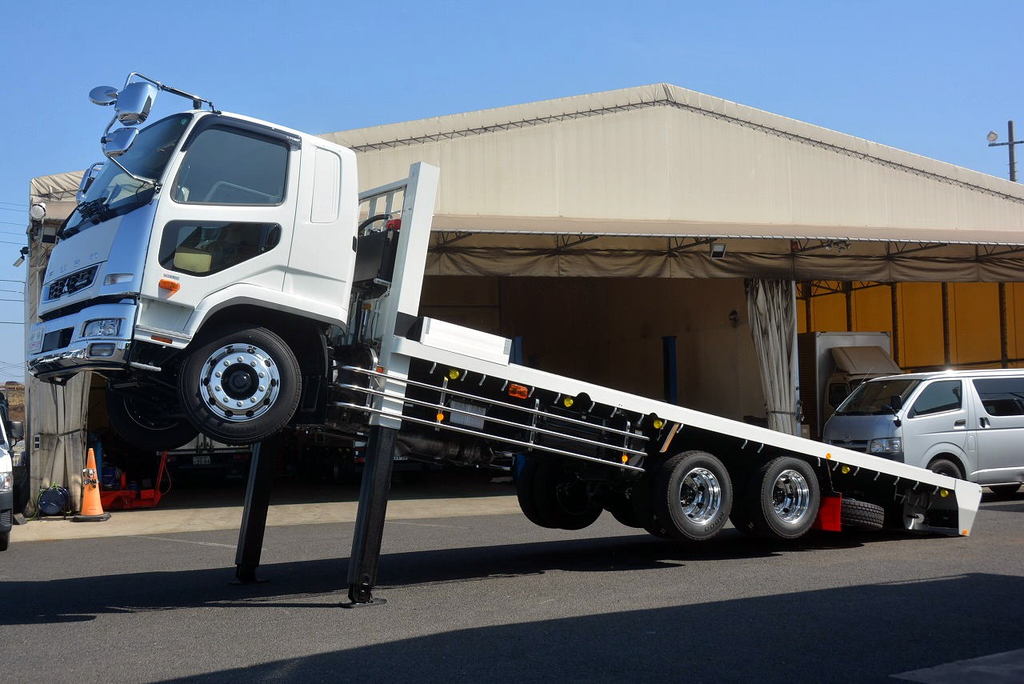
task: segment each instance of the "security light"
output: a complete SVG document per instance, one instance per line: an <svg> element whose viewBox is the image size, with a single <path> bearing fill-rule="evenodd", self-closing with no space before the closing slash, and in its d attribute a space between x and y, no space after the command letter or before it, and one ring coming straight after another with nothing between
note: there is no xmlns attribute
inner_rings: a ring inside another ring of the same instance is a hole
<svg viewBox="0 0 1024 684"><path fill-rule="evenodd" d="M988 141L991 142L996 142L998 139L998 133L994 131L990 131L986 136Z"/></svg>

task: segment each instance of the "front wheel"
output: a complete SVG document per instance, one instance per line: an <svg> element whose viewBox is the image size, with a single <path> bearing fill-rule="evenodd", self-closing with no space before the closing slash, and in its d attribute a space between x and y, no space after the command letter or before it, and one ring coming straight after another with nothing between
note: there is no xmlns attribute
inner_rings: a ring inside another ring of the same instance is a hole
<svg viewBox="0 0 1024 684"><path fill-rule="evenodd" d="M107 405L108 421L113 432L133 447L146 451L164 451L178 448L196 437L197 431L188 420L184 419L180 414L166 404L173 403L173 399L141 391L129 392L107 389Z"/></svg>
<svg viewBox="0 0 1024 684"><path fill-rule="evenodd" d="M262 327L238 327L215 330L188 353L179 373L179 393L185 413L196 428L214 440L228 444L246 444L258 442L277 432L291 420L298 406L301 393L301 375L296 357L287 344L274 332Z"/></svg>

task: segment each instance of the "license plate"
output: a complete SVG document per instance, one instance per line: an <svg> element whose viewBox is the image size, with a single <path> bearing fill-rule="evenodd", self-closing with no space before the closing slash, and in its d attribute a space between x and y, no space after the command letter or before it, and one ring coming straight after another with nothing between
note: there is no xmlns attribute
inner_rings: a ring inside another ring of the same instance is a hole
<svg viewBox="0 0 1024 684"><path fill-rule="evenodd" d="M211 459L210 455L195 455L192 459L193 465L211 465Z"/></svg>

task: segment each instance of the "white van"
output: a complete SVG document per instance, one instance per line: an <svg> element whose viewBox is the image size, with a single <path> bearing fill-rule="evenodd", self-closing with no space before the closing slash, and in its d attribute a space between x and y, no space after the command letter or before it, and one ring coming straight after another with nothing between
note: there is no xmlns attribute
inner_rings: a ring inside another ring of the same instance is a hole
<svg viewBox="0 0 1024 684"><path fill-rule="evenodd" d="M929 372L884 377L865 382L842 403L823 429L823 441L838 446L869 453L978 483L988 487L999 497L1012 497L1024 480L1024 369Z"/></svg>

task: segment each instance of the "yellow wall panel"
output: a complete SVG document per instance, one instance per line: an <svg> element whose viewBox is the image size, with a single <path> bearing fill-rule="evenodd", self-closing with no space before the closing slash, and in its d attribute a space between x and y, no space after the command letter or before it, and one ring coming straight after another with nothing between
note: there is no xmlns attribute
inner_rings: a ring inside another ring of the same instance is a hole
<svg viewBox="0 0 1024 684"><path fill-rule="evenodd" d="M1008 356L1012 359L1024 359L1024 283L1006 283L1008 330ZM1014 365L1014 367L1024 367L1024 363Z"/></svg>
<svg viewBox="0 0 1024 684"><path fill-rule="evenodd" d="M824 296L812 297L811 331L846 331L846 311L845 296L841 294L833 294Z"/></svg>
<svg viewBox="0 0 1024 684"><path fill-rule="evenodd" d="M866 289L856 290L852 293L853 309L853 330L860 332L873 332L877 331L892 332L891 298L890 286L879 286Z"/></svg>
<svg viewBox="0 0 1024 684"><path fill-rule="evenodd" d="M898 287L899 297L898 307L899 313L899 358L896 362L902 367L909 368L925 366L943 366L945 362L942 329L941 285L937 283L900 283Z"/></svg>
<svg viewBox="0 0 1024 684"><path fill-rule="evenodd" d="M1000 360L998 283L950 283L948 289L950 330L952 359L954 365Z"/></svg>

